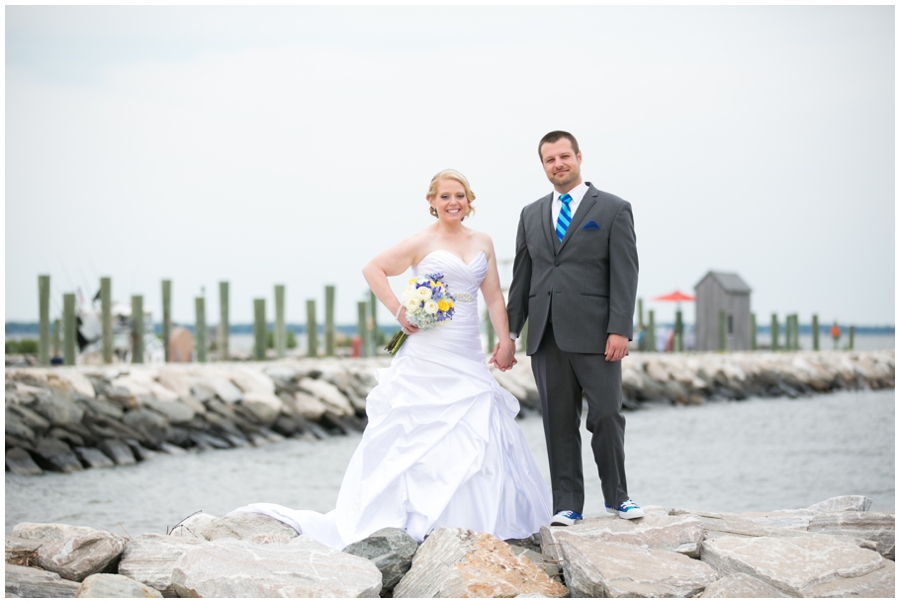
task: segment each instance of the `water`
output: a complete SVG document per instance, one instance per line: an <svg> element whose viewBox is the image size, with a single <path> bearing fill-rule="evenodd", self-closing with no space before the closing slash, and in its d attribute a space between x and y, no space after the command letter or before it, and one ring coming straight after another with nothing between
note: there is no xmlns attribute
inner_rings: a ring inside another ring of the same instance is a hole
<svg viewBox="0 0 900 603"><path fill-rule="evenodd" d="M630 495L641 504L714 511L762 511L805 507L833 496L859 493L874 499L872 510L893 511L895 466L894 390L843 392L800 399L753 399L741 402L722 402L690 407L653 406L627 413L626 456ZM162 533L188 515L200 510L219 516L247 503L263 501L325 512L333 508L343 472L360 438L357 434L315 442L292 440L263 447L159 457L136 466L37 476L6 475L6 533L19 522L54 522L107 528L121 534ZM519 422L549 484L541 419L533 414ZM585 514L602 515L603 500L584 432L587 499Z"/></svg>

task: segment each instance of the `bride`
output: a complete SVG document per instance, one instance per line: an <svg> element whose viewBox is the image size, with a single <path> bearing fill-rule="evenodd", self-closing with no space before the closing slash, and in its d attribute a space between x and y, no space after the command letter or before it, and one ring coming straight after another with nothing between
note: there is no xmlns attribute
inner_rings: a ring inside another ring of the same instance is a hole
<svg viewBox="0 0 900 603"><path fill-rule="evenodd" d="M462 221L473 212L474 196L464 175L454 170L444 170L433 177L426 197L437 222L374 257L362 270L367 282L381 303L393 314L408 337L388 368L376 371L378 384L367 397L368 425L344 475L335 510L324 514L267 503L256 503L232 512L258 512L274 517L323 544L340 549L386 527L402 528L420 542L436 527L462 527L508 539L528 537L550 522L550 505L547 487L515 419L520 407L516 399L496 382L487 366L480 339L477 294L480 288L501 346L515 346L509 337L507 317L491 237L464 226ZM407 321L405 308L392 291L387 277L400 275L411 267L415 277L439 272L456 298L454 316L430 330L421 330Z"/></svg>

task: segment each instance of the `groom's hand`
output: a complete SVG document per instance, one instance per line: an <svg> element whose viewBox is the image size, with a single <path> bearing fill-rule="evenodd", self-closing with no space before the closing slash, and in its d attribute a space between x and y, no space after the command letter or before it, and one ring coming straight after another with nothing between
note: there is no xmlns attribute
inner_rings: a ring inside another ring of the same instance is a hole
<svg viewBox="0 0 900 603"><path fill-rule="evenodd" d="M505 371L511 369L517 362L515 359L515 345L513 341L509 339L509 343L503 342L498 342L494 347L492 356L488 362L492 364L501 371Z"/></svg>
<svg viewBox="0 0 900 603"><path fill-rule="evenodd" d="M610 333L607 338L607 343L605 353L605 359L609 362L615 362L621 360L626 355L628 348L628 339L621 335Z"/></svg>

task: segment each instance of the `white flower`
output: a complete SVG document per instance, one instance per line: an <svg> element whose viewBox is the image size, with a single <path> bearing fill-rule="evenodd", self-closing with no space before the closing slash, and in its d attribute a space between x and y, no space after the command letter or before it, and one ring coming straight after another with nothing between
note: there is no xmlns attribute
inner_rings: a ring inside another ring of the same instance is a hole
<svg viewBox="0 0 900 603"><path fill-rule="evenodd" d="M406 301L405 307L406 305L407 312L411 312L415 310L419 307L419 303L418 301L414 299L409 299L411 300Z"/></svg>
<svg viewBox="0 0 900 603"><path fill-rule="evenodd" d="M434 315L438 311L438 306L436 302L430 299L425 302L424 306L424 310L428 313Z"/></svg>
<svg viewBox="0 0 900 603"><path fill-rule="evenodd" d="M417 296L420 300L430 299L432 296L432 292L430 288L426 287L419 287L416 292Z"/></svg>

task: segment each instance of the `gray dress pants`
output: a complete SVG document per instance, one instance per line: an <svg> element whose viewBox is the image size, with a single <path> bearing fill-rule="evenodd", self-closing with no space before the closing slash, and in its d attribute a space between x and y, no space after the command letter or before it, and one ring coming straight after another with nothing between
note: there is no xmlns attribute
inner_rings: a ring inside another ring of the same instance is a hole
<svg viewBox="0 0 900 603"><path fill-rule="evenodd" d="M624 460L624 444L625 418L622 413L621 380L621 361L607 362L603 354L586 354L563 352L557 345L553 332L552 324L548 324L538 349L531 357L532 368L540 397L550 467L554 514L566 510L582 513L584 505L584 486L580 424L583 405L582 392L587 402L586 428L592 433L591 447L598 470L605 502L614 507L628 499Z"/></svg>

